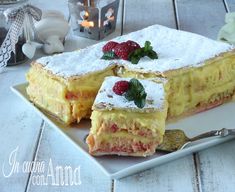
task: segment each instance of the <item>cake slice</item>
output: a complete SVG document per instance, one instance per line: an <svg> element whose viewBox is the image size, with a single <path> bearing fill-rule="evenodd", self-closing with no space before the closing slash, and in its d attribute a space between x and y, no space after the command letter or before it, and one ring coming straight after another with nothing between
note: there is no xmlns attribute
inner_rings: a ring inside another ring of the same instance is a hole
<svg viewBox="0 0 235 192"><path fill-rule="evenodd" d="M93 111L91 117L91 121L92 125L89 136L87 138L87 142L89 146L89 153L96 156L103 155L109 155L111 154L129 156L145 156L152 155L155 151L156 147L162 142L165 129L165 121L167 113L167 101L163 83L158 83L147 80L140 80L127 78L111 77L107 77L101 87L93 105Z"/></svg>

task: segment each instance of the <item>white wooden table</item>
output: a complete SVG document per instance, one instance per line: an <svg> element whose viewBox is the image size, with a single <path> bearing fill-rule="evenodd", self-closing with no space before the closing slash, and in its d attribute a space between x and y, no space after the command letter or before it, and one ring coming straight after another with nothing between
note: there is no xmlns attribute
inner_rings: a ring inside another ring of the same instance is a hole
<svg viewBox="0 0 235 192"><path fill-rule="evenodd" d="M235 192L235 140L200 152L154 168L120 180L111 180L98 168L81 154L57 132L46 124L35 114L31 108L27 106L11 92L9 87L15 84L25 82L25 74L29 67L29 63L14 67L8 68L6 72L0 75L0 171L0 192L47 191L84 191L111 192L140 191L151 192L149 191L206 192ZM220 28L224 23L224 16L226 12L235 10L235 0L144 0L122 0L120 6L118 23L116 32L109 36L107 39L143 28L149 25L158 23L170 27L198 33L215 39ZM80 166L81 181L81 185L77 186L67 186L35 185L32 179L35 173L24 173L21 171L16 171L8 177L4 177L11 171L7 166L10 153L19 147L15 157L18 163L21 164L26 161L44 161L47 165L51 158L54 165L70 166L75 167ZM33 0L32 3L44 9L57 9L62 11L68 16L67 0L59 1ZM96 43L96 41L74 37L70 37L66 44L66 50L72 50ZM5 176L1 173L4 169Z"/></svg>

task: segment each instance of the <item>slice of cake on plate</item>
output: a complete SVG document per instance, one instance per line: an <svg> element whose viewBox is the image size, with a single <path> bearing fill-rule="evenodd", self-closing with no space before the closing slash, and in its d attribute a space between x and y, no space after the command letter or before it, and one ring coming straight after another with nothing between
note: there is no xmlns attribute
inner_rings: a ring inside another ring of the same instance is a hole
<svg viewBox="0 0 235 192"><path fill-rule="evenodd" d="M98 155L112 154L130 156L145 156L152 155L155 151L157 145L161 143L163 139L163 135L165 131L165 121L167 113L167 101L163 83L157 83L147 80L140 80L127 78L111 77L107 77L101 87L93 105L93 111L91 117L92 125L89 136L87 138L87 142L89 146L89 152L93 155Z"/></svg>

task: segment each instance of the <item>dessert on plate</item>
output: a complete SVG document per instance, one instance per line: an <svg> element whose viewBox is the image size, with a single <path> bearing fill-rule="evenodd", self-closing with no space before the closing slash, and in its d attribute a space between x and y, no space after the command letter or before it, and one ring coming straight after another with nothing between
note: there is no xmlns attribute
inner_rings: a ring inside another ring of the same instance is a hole
<svg viewBox="0 0 235 192"><path fill-rule="evenodd" d="M96 156L108 154L112 154L130 156L145 156L152 155L155 151L156 147L162 142L165 129L165 121L167 114L167 104L166 95L164 89L164 83L158 83L148 80L140 80L127 78L113 77L106 77L97 95L92 108L93 110L91 117L91 121L92 125L89 136L87 138L87 142L89 147L89 151L91 154Z"/></svg>
<svg viewBox="0 0 235 192"><path fill-rule="evenodd" d="M73 52L44 57L33 62L27 77L29 84L27 92L31 100L40 107L46 110L66 123L79 122L81 118L89 117L91 111L91 107L99 89L105 77L114 75L114 76L144 79L148 79L157 78L168 81L167 92L169 105L167 118L170 119L193 114L214 107L232 99L235 94L235 56L234 47L226 43L215 41L199 35L183 31L172 29L158 25L153 25L142 30L118 37L107 43L102 42L88 48Z"/></svg>

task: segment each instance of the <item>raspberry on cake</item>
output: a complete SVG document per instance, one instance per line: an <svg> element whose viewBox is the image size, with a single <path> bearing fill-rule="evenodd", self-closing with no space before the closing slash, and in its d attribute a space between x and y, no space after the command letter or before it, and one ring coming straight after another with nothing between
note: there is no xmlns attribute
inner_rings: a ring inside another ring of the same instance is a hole
<svg viewBox="0 0 235 192"><path fill-rule="evenodd" d="M128 90L129 86L129 82L127 81L121 80L123 81L120 81L116 82L114 86L113 87L113 92L118 95L122 95L123 94Z"/></svg>
<svg viewBox="0 0 235 192"><path fill-rule="evenodd" d="M119 59L131 61L132 64L137 64L141 58L146 56L150 58L151 59L157 59L158 57L157 53L154 51L152 45L151 47L151 42L147 41L145 42L144 47L140 47L140 46L137 42L130 40L127 41L119 43L112 41L106 43L102 49L104 54L101 58L102 59L106 60Z"/></svg>
<svg viewBox="0 0 235 192"><path fill-rule="evenodd" d="M119 43L112 41L110 41L104 45L102 49L103 52L106 53L104 52L109 52L113 50Z"/></svg>
<svg viewBox="0 0 235 192"><path fill-rule="evenodd" d="M145 156L152 155L155 151L156 147L162 142L165 129L165 121L167 113L167 101L163 83L157 83L147 80L140 80L127 78L111 77L107 77L101 87L93 105L93 111L91 117L92 125L89 136L87 138L87 142L89 146L89 151L92 155L99 156L99 155L112 154L130 156ZM127 87L127 82L130 85ZM119 93L121 89L122 94Z"/></svg>

